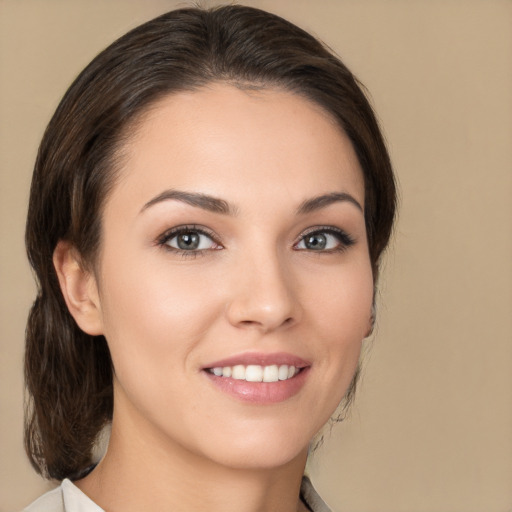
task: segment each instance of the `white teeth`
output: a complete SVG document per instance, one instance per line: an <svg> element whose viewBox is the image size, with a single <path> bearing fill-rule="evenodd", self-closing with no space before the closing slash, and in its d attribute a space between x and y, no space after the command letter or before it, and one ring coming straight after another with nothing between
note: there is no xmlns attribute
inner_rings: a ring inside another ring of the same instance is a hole
<svg viewBox="0 0 512 512"><path fill-rule="evenodd" d="M279 367L278 374L278 379L281 380L286 380L288 379L288 375L289 367L286 365L282 365Z"/></svg>
<svg viewBox="0 0 512 512"><path fill-rule="evenodd" d="M249 365L246 367L245 374L245 380L251 382L261 382L263 379L263 369L261 366L255 365Z"/></svg>
<svg viewBox="0 0 512 512"><path fill-rule="evenodd" d="M245 366L241 365L237 365L233 367L232 368L232 373L231 377L238 380L245 380L245 376L246 372Z"/></svg>
<svg viewBox="0 0 512 512"><path fill-rule="evenodd" d="M287 380L295 376L300 370L294 366L282 365L279 366L275 365L264 366L256 365L236 365L232 367L217 367L208 370L216 376L229 378L230 377L237 380L245 380L249 382L274 382Z"/></svg>
<svg viewBox="0 0 512 512"><path fill-rule="evenodd" d="M279 380L278 375L278 369L277 365L273 365L269 366L265 366L263 372L263 381L266 382L275 382Z"/></svg>

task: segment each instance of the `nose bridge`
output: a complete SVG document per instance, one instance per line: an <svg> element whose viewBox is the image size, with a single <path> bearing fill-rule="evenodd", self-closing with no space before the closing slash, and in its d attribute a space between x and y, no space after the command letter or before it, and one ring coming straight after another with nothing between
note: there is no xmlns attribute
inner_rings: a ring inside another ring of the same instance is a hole
<svg viewBox="0 0 512 512"><path fill-rule="evenodd" d="M293 280L291 269L285 255L281 254L278 249L267 245L254 250L247 254L241 255L237 265L237 271L233 281L231 299L228 308L228 316L231 323L240 327L254 327L266 331L274 330L285 324L291 324L299 320L300 308Z"/></svg>

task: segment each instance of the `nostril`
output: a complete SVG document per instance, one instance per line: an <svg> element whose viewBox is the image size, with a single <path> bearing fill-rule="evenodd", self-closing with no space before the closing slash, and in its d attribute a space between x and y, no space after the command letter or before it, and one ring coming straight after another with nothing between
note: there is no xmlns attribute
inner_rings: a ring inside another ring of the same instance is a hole
<svg viewBox="0 0 512 512"><path fill-rule="evenodd" d="M265 327L265 322L261 322L256 320L243 320L239 322L238 323L239 326L248 327ZM281 326L287 326L291 325L294 321L293 317L289 317L280 323ZM269 328L275 328L276 326L272 327Z"/></svg>

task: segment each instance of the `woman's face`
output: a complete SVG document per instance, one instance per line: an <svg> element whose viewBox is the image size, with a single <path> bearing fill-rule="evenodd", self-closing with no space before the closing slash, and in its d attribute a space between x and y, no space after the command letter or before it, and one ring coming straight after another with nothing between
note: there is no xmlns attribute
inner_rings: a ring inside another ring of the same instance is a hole
<svg viewBox="0 0 512 512"><path fill-rule="evenodd" d="M297 95L277 90L245 91L217 83L201 90L170 95L149 111L126 145L120 177L105 205L97 287L98 316L112 355L115 372L114 430L170 450L197 456L231 467L276 467L304 455L310 440L326 422L343 397L356 369L362 340L369 328L373 288L364 217L364 187L362 173L349 139L319 107Z"/></svg>

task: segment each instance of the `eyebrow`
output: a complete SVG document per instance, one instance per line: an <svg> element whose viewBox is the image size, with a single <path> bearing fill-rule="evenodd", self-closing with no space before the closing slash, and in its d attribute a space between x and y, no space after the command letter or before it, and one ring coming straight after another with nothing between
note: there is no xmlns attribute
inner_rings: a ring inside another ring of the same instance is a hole
<svg viewBox="0 0 512 512"><path fill-rule="evenodd" d="M363 208L359 202L350 194L342 192L335 192L322 195L304 201L297 210L297 214L306 214L321 209L338 202L348 202L356 206L360 211L364 213Z"/></svg>
<svg viewBox="0 0 512 512"><path fill-rule="evenodd" d="M237 207L230 205L227 201L206 194L169 189L156 196L149 201L142 207L141 212L158 203L170 200L175 200L215 213L233 216L237 215L238 211ZM297 210L297 214L302 215L310 213L327 207L334 203L343 202L348 202L356 206L363 213L362 205L351 195L343 192L332 192L334 193L325 194L306 200L300 204Z"/></svg>
<svg viewBox="0 0 512 512"><path fill-rule="evenodd" d="M171 189L163 192L155 197L145 204L141 210L141 212L158 203L169 200L176 200L188 204L192 206L201 208L210 212L233 216L237 214L237 209L224 200L208 195L199 193L189 192Z"/></svg>

